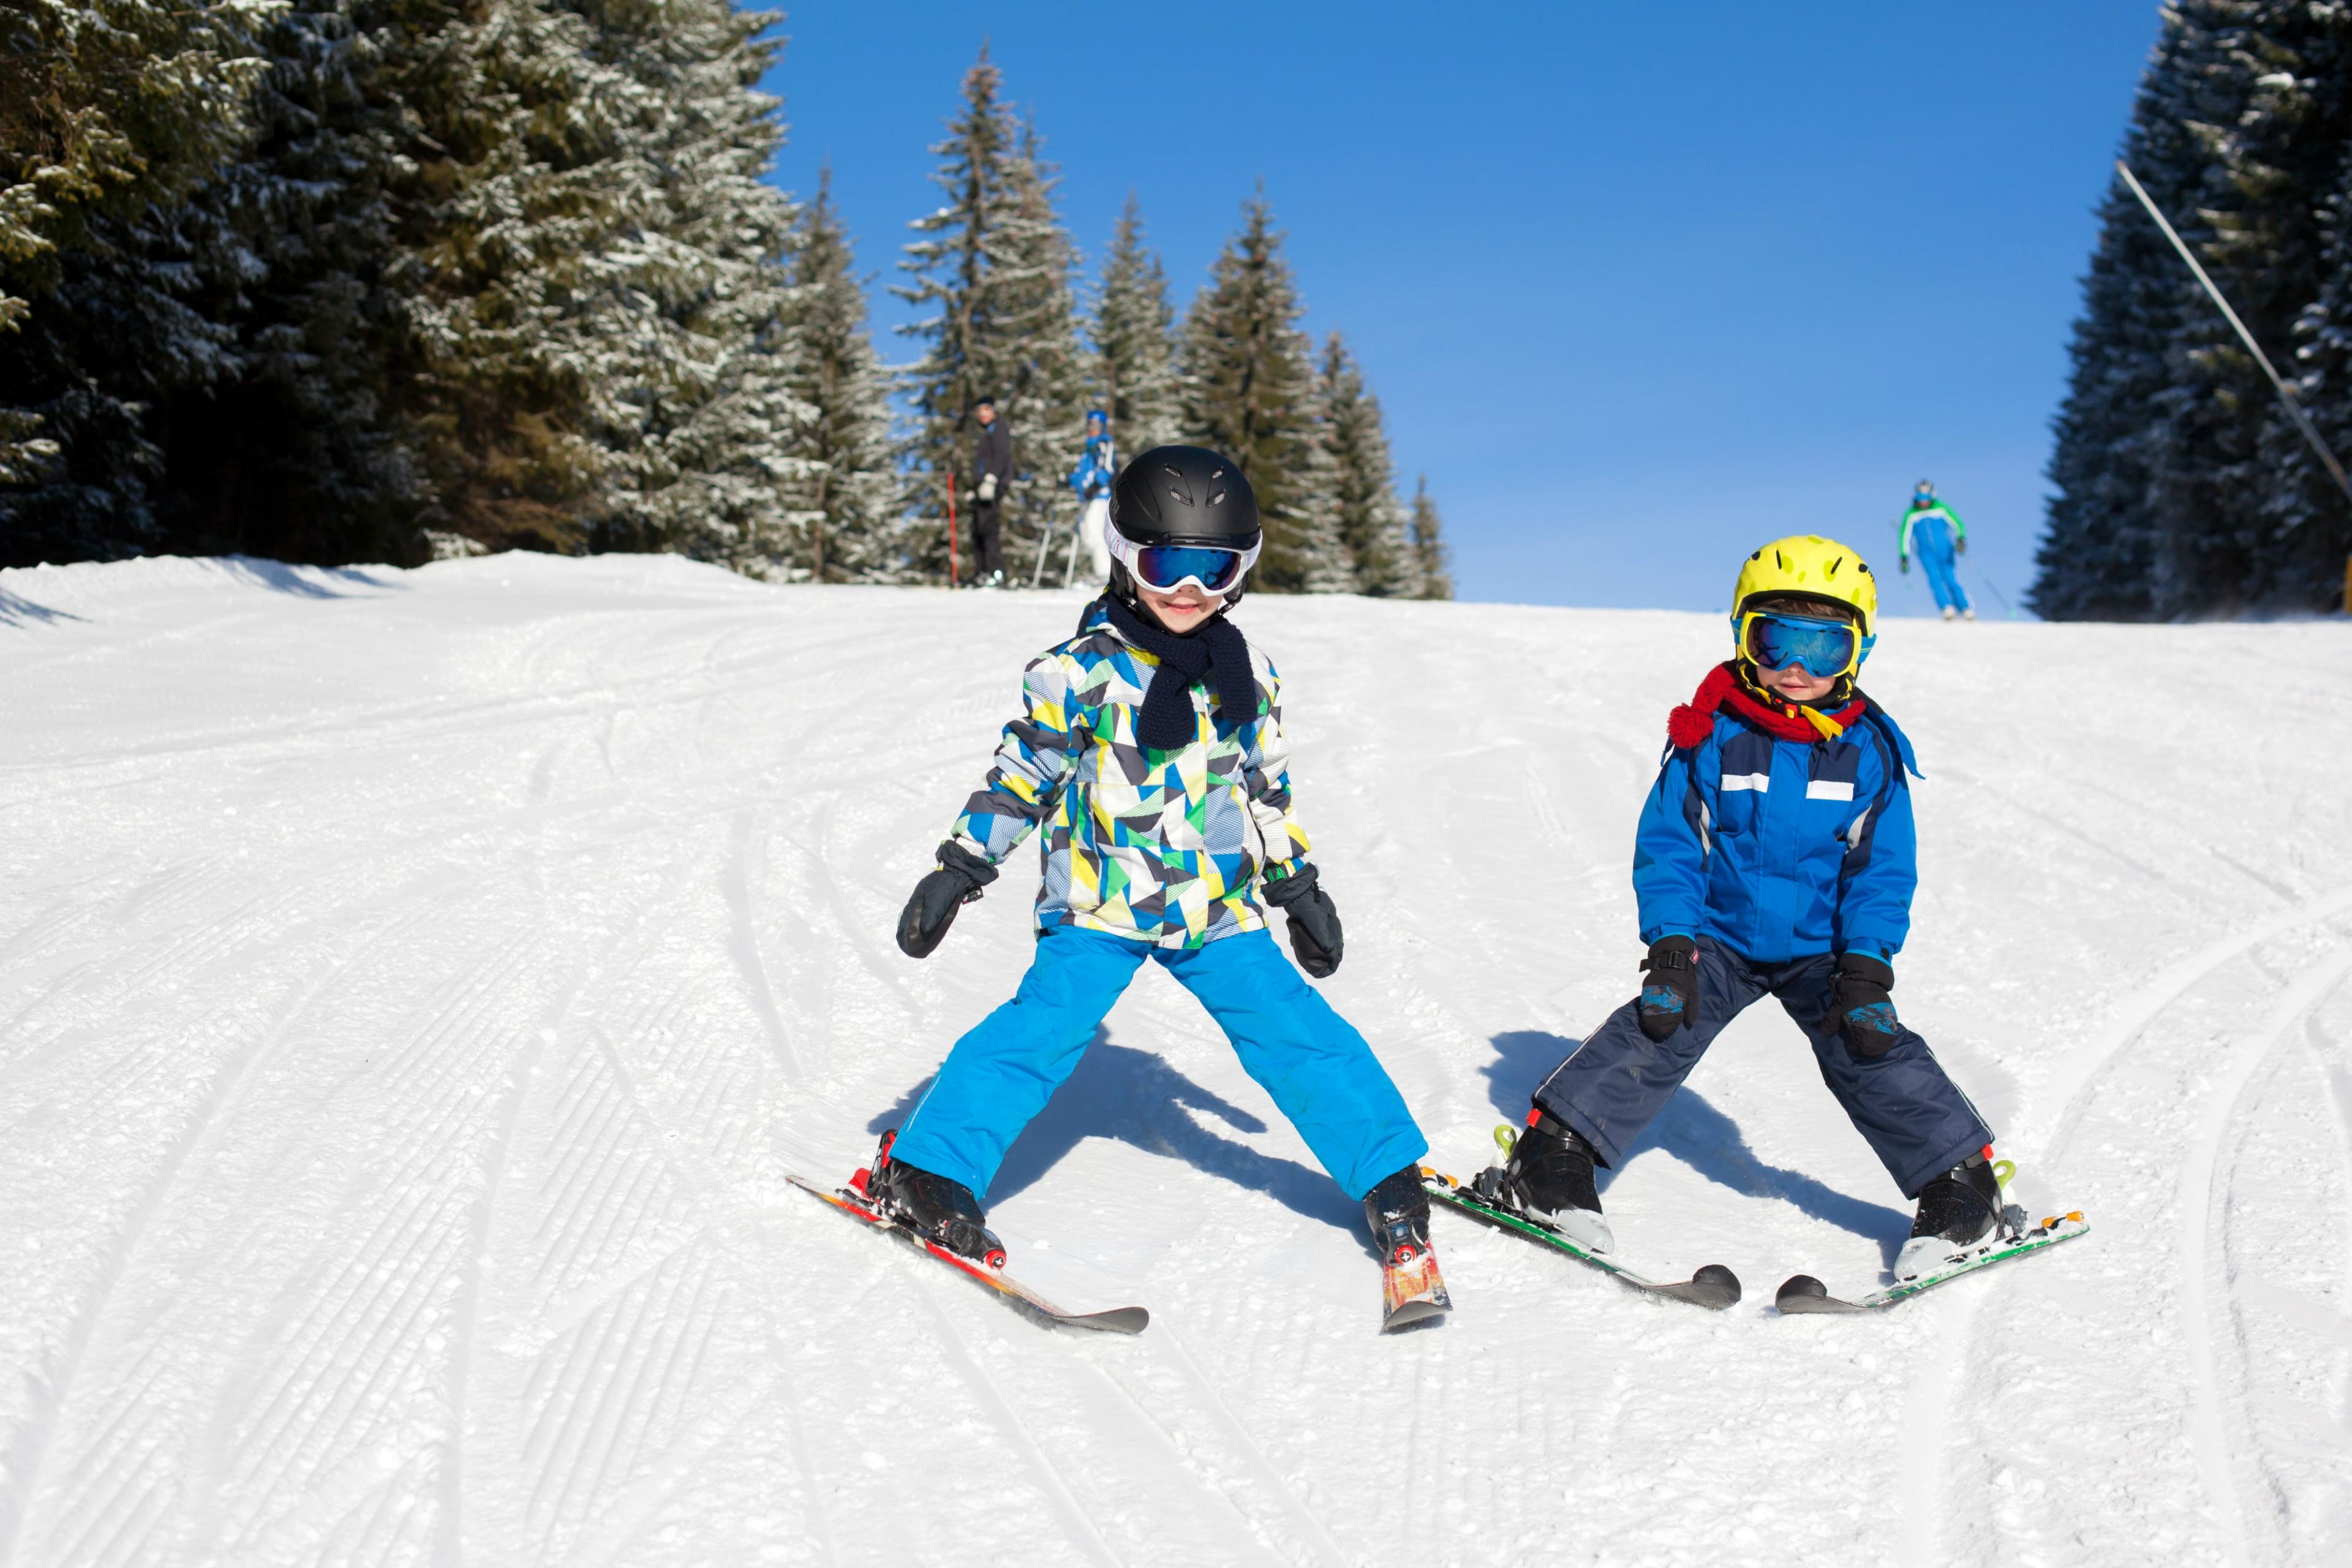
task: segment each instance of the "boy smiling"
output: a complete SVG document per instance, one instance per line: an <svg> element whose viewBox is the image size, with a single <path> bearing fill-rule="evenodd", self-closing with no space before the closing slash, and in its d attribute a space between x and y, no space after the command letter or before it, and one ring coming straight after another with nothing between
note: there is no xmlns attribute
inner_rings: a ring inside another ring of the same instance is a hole
<svg viewBox="0 0 2352 1568"><path fill-rule="evenodd" d="M1895 1274L1906 1279L1979 1243L1992 1232L2001 1206L1986 1123L1893 1007L1893 960L1906 936L1916 875L1908 739L1854 684L1875 639L1877 589L1867 564L1847 546L1811 534L1769 543L1745 561L1734 590L1734 658L1707 673L1693 700L1669 715L1667 755L1637 825L1633 877L1646 954L1644 986L1540 1082L1507 1171L1508 1194L1524 1214L1600 1252L1614 1244L1598 1198L1594 1168L1620 1162L1726 1026L1748 1005L1770 993L1810 1040L1825 1083L1917 1212Z"/></svg>

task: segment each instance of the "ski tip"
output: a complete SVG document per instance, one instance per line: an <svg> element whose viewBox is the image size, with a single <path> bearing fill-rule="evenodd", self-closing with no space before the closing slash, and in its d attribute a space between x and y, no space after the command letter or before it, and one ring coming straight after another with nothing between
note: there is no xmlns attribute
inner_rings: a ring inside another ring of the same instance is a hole
<svg viewBox="0 0 2352 1568"><path fill-rule="evenodd" d="M1776 1293L1775 1307L1783 1315L1866 1313L1885 1305L1885 1301L1874 1299L1859 1304L1830 1296L1822 1281L1808 1275L1797 1275L1785 1281Z"/></svg>
<svg viewBox="0 0 2352 1568"><path fill-rule="evenodd" d="M1393 1332L1402 1329L1443 1320L1450 1309L1433 1300L1420 1300L1403 1302L1384 1316L1381 1327L1382 1333Z"/></svg>
<svg viewBox="0 0 2352 1568"><path fill-rule="evenodd" d="M1702 1288L1709 1298L1720 1298L1723 1306L1727 1307L1740 1301L1742 1295L1742 1287L1736 1275L1727 1267L1718 1264L1710 1264L1702 1267L1694 1274L1692 1283Z"/></svg>
<svg viewBox="0 0 2352 1568"><path fill-rule="evenodd" d="M1149 1325L1149 1310L1141 1307L1124 1307L1087 1314L1063 1314L1055 1320L1068 1326L1108 1332L1130 1335L1142 1332Z"/></svg>
<svg viewBox="0 0 2352 1568"><path fill-rule="evenodd" d="M1800 1274L1791 1277L1781 1285L1776 1293L1775 1305L1783 1310L1788 1310L1791 1301L1811 1302L1826 1299L1828 1295L1824 1283L1810 1275Z"/></svg>

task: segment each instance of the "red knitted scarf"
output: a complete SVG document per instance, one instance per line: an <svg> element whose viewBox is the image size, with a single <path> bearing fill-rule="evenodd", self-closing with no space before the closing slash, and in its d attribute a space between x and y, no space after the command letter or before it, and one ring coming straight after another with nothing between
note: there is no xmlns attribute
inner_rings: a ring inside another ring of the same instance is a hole
<svg viewBox="0 0 2352 1568"><path fill-rule="evenodd" d="M1711 670L1700 684L1690 704L1675 706L1668 717L1669 742L1679 750L1701 744L1711 732L1717 710L1724 710L1780 739L1810 742L1830 738L1800 706L1760 696L1738 676L1735 662L1728 661ZM1857 693L1841 710L1822 716L1841 733L1861 721L1869 704Z"/></svg>

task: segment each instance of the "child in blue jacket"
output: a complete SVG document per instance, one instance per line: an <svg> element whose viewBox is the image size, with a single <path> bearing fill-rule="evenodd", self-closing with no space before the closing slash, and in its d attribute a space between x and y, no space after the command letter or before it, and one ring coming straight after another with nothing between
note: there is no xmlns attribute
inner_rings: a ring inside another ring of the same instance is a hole
<svg viewBox="0 0 2352 1568"><path fill-rule="evenodd" d="M1771 994L1811 1041L1825 1082L1917 1212L1895 1274L1909 1279L1982 1243L1994 1232L2001 1200L1990 1160L1992 1133L1920 1037L1899 1021L1890 995L1916 879L1909 773L1917 772L1905 734L1853 682L1874 640L1877 589L1867 566L1852 549L1815 535L1769 543L1746 562L1735 589L1735 658L1708 673L1693 701L1671 713L1667 756L1637 826L1633 876L1647 955L1645 985L1541 1081L1507 1171L1508 1194L1528 1215L1601 1252L1612 1247L1593 1173L1622 1159L1725 1026L1753 1002Z"/></svg>

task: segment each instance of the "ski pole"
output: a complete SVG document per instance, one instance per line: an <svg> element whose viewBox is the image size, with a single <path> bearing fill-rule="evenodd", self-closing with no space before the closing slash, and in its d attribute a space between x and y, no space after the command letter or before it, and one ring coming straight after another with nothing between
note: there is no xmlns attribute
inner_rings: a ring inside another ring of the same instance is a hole
<svg viewBox="0 0 2352 1568"><path fill-rule="evenodd" d="M2118 159L2114 166L2172 245L2272 383L2289 416L2315 451L2348 501L2352 501L2352 482L2332 450L2313 426L2299 403L2234 310L2123 160Z"/></svg>
<svg viewBox="0 0 2352 1568"><path fill-rule="evenodd" d="M1979 568L1971 567L1969 574L1977 579L1980 586L1988 590L2000 602L2011 619L2021 618L2014 605L1987 574Z"/></svg>
<svg viewBox="0 0 2352 1568"><path fill-rule="evenodd" d="M951 469L948 476L948 521L947 537L950 582L951 589L959 586L959 575L956 536L957 531L955 497L955 474Z"/></svg>
<svg viewBox="0 0 2352 1568"><path fill-rule="evenodd" d="M1053 526L1050 520L1050 511L1046 521L1042 530L1036 563L1033 574L1032 589L1041 588L1043 568L1047 555Z"/></svg>

